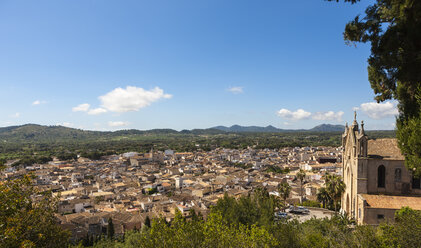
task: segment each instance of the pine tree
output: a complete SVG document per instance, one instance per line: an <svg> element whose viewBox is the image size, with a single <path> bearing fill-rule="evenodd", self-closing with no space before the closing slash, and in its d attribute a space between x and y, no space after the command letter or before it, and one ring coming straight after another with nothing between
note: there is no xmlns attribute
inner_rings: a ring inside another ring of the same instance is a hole
<svg viewBox="0 0 421 248"><path fill-rule="evenodd" d="M113 222L111 216L108 220L107 235L107 236L109 239L113 239L114 235L114 227Z"/></svg>
<svg viewBox="0 0 421 248"><path fill-rule="evenodd" d="M151 221L149 217L150 216L146 216L145 220L144 225L149 228L151 227Z"/></svg>

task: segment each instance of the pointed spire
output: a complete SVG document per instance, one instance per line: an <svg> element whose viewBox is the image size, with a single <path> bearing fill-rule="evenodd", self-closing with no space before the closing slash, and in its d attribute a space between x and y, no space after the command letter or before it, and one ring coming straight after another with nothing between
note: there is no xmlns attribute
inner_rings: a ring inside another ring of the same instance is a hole
<svg viewBox="0 0 421 248"><path fill-rule="evenodd" d="M357 125L357 121L356 118L357 114L355 110L354 113L354 117L353 126L356 125Z"/></svg>
<svg viewBox="0 0 421 248"><path fill-rule="evenodd" d="M360 133L361 135L365 135L364 126L364 122L362 119L361 124L361 129Z"/></svg>
<svg viewBox="0 0 421 248"><path fill-rule="evenodd" d="M357 114L355 110L354 112L354 119L352 124L352 128L354 131L358 131L358 124L356 118Z"/></svg>

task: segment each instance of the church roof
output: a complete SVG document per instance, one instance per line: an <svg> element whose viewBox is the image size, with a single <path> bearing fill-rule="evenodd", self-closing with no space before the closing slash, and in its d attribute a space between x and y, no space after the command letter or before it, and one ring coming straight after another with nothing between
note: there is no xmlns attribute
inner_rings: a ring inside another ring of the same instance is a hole
<svg viewBox="0 0 421 248"><path fill-rule="evenodd" d="M400 149L398 148L397 141L396 139L389 138L386 138L382 139L368 140L368 148L367 146L368 152L367 151L368 157L377 158L396 160L404 160L404 156L401 153Z"/></svg>
<svg viewBox="0 0 421 248"><path fill-rule="evenodd" d="M379 195L361 194L361 195L366 201L370 208L387 209L399 209L407 206L415 210L421 210L421 197L399 196Z"/></svg>

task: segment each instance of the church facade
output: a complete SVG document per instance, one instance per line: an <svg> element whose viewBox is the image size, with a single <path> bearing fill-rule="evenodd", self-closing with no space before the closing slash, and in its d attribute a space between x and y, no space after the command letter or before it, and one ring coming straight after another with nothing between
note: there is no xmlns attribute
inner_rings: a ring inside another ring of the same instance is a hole
<svg viewBox="0 0 421 248"><path fill-rule="evenodd" d="M407 170L404 164L404 159L397 145L396 139L382 139L370 140L366 134L364 128L364 122L359 127L355 115L354 120L351 126L346 125L345 131L342 137L343 152L342 167L342 175L346 188L341 200L341 209L357 221L358 224L371 224L376 225L387 219L393 221L395 212L402 207L408 206L414 209L421 210L421 191L420 178L413 177L411 172Z"/></svg>

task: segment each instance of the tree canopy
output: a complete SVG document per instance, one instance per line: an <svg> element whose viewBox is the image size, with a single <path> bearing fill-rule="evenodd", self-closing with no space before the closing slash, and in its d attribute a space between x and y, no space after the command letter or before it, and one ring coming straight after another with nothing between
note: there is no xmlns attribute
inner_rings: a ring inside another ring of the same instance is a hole
<svg viewBox="0 0 421 248"><path fill-rule="evenodd" d="M5 247L9 248L18 247L65 247L69 237L68 233L60 228L57 223L54 215L57 204L50 192L45 193L37 192L31 184L31 179L28 175L21 178L8 181L0 182L0 248Z"/></svg>
<svg viewBox="0 0 421 248"><path fill-rule="evenodd" d="M379 102L395 98L398 102L399 115L397 119L397 132L398 144L406 159L407 168L414 170L415 174L421 174L421 123L421 6L421 0L376 0L374 4L367 7L363 17L357 16L345 26L344 39L351 44L358 42L371 43L371 54L368 59L368 78L375 95L375 99ZM360 0L345 0L345 2L355 3ZM327 0L338 2L340 0Z"/></svg>
<svg viewBox="0 0 421 248"><path fill-rule="evenodd" d="M118 248L133 247L215 247L286 247L290 248L335 247L419 247L421 239L421 232L420 211L416 211L409 208L404 208L396 213L396 223L392 224L387 222L382 223L379 227L362 225L358 226L351 226L349 221L345 216L335 215L330 218L319 219L313 218L301 223L296 219L267 222L264 212L273 215L273 198L263 189L259 189L251 195L236 198L225 195L211 211L205 220L191 210L191 217L185 217L177 210L174 219L169 223L163 218L155 218L151 220L151 226L138 230L126 232L122 239L112 240L104 238L94 243L93 247L99 248L112 247ZM256 211L263 205L268 205L262 212ZM246 216L248 213L254 216L250 218Z"/></svg>

